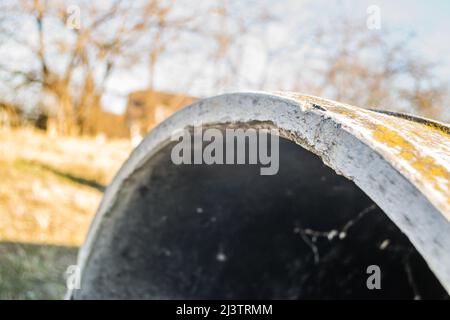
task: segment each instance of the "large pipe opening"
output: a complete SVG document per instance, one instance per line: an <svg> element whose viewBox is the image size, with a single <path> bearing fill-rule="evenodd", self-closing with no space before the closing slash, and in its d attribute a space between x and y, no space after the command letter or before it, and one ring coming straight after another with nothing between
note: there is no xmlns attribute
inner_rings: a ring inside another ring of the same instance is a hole
<svg viewBox="0 0 450 320"><path fill-rule="evenodd" d="M425 298L448 298L447 294L409 240L372 200L352 182L324 165L317 156L288 140L280 138L279 151L279 173L271 176L261 176L259 165L173 165L170 156L173 143L164 147L126 182L129 196L121 198L114 218L105 216L103 223L109 226L99 231L96 245L83 272L81 290L75 291L74 298L195 299L267 299L398 298L402 299ZM378 265L381 272L381 290L369 290L366 285L369 265Z"/></svg>

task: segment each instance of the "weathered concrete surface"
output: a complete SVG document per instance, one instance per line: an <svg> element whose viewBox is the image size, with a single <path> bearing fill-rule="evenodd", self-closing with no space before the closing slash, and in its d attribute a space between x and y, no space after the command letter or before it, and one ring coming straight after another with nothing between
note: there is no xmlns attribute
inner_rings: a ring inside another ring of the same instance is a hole
<svg viewBox="0 0 450 320"><path fill-rule="evenodd" d="M380 154L415 185L442 213L450 222L450 127L439 122L407 116L384 114L316 97L286 93L280 95L294 99L302 104L306 110L311 109L318 113L322 112L326 116L331 118L345 127L345 129L370 146Z"/></svg>
<svg viewBox="0 0 450 320"><path fill-rule="evenodd" d="M450 292L450 234L449 211L449 131L447 125L424 121L419 122L354 107L314 97L285 93L268 94L264 93L239 93L219 96L200 101L178 112L150 133L125 164L107 190L93 223L87 239L79 255L79 264L83 269L83 279L101 278L103 268L107 268L100 257L114 249L113 231L115 227L127 219L127 211L144 178L148 180L155 165L152 161L170 142L171 133L178 129L198 125L221 125L226 126L239 124L277 128L281 136L318 155L327 165L353 182L370 197L407 236L426 261L443 286Z"/></svg>

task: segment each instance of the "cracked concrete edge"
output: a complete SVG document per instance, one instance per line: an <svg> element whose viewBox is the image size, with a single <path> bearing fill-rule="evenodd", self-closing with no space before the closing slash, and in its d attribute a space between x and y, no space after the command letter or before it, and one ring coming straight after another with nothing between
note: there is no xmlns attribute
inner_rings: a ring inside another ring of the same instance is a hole
<svg viewBox="0 0 450 320"><path fill-rule="evenodd" d="M445 216L450 222L450 126L439 122L417 117L386 112L378 112L360 108L321 98L293 93L280 93L281 96L290 98L303 104L305 109L313 109L327 117L331 118L345 127L345 129L370 146L379 153L414 184Z"/></svg>
<svg viewBox="0 0 450 320"><path fill-rule="evenodd" d="M111 220L120 218L119 200L131 192L133 174L144 167L148 160L170 142L171 134L177 130L196 125L246 123L251 126L263 123L279 130L281 136L293 141L319 156L325 164L354 182L369 196L408 237L427 262L429 267L450 294L450 234L448 190L439 189L448 185L449 145L448 133L440 132L439 125L434 127L395 117L315 97L289 93L244 92L225 94L201 100L177 112L153 130L133 152L106 190L85 242L78 255L78 262L82 276L105 216ZM439 174L441 179L437 183L431 182L428 168ZM72 298L74 293L69 290L65 298ZM445 140L439 148L439 139ZM425 150L419 150L422 144Z"/></svg>

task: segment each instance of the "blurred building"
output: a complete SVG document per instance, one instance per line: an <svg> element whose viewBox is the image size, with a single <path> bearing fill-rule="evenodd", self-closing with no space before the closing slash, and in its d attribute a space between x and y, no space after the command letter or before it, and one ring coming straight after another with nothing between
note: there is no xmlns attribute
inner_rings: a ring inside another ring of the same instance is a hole
<svg viewBox="0 0 450 320"><path fill-rule="evenodd" d="M128 127L125 121L124 115L106 111L99 107L94 109L91 113L89 119L92 121L88 121L88 130L91 135L100 136L104 136L108 138L129 138L130 136Z"/></svg>
<svg viewBox="0 0 450 320"><path fill-rule="evenodd" d="M149 131L176 111L181 108L193 102L196 98L185 95L158 91L144 90L132 92L128 96L128 100L125 112L122 114L118 114L104 110L101 105L100 96L87 108L80 115L78 119L80 121L73 134L81 135L96 136L106 138L115 138L130 139L135 147ZM15 106L0 102L0 126L5 127L13 127L28 123L33 126L40 129L46 130L49 135L57 135L61 133L58 130L57 103L52 104L47 102L47 107L43 107L37 110L34 114L24 115L21 109Z"/></svg>
<svg viewBox="0 0 450 320"><path fill-rule="evenodd" d="M101 105L99 98L98 100L85 110L80 118L82 121L77 128L76 134L114 139L122 138L127 140L130 136L130 132L125 120L125 116L122 114L118 114L104 110ZM46 112L48 118L44 129L46 129L49 135L54 136L58 135L58 126L57 111L51 109Z"/></svg>
<svg viewBox="0 0 450 320"><path fill-rule="evenodd" d="M181 94L170 93L150 90L143 90L130 93L128 97L128 101L125 113L125 120L128 126L130 132L130 136L133 144L135 146L142 140L143 136L155 126L164 120L179 109L197 100L197 98Z"/></svg>

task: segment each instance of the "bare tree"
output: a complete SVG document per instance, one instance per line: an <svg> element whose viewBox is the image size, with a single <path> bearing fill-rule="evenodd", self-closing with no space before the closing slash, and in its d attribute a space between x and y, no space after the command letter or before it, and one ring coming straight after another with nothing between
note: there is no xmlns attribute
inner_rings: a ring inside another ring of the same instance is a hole
<svg viewBox="0 0 450 320"><path fill-rule="evenodd" d="M158 68L165 58L172 60L175 54L186 56L185 62L191 59L200 60L199 70L189 65L176 78L184 79L186 91L195 78L208 78L215 92L232 88L241 88L242 84L257 89L294 90L322 96L361 106L413 112L438 118L449 98L447 85L434 76L433 66L410 52L408 38L400 39L387 31L375 32L367 29L363 21L352 21L344 17L316 20L312 23L304 23L289 35L289 39L273 47L273 39L265 33L270 23L276 19L267 7L244 10L237 1L217 0L193 7L188 1L166 0L129 1L114 0L98 2L83 0L78 1L79 26L74 26L69 23L77 11L70 11L71 3L64 0L4 0L0 5L0 48L5 49L0 64L0 76L18 92L20 88L33 89L40 100L52 105L60 133L90 133L94 116L107 89L108 81L116 71L129 70L136 66L142 66L148 70L148 88L154 91ZM261 43L259 55L267 62L258 78L248 80L244 71L247 62L243 55L258 39ZM26 63L14 63L15 52L27 53ZM201 46L190 44L195 37ZM212 71L205 76L205 70Z"/></svg>
<svg viewBox="0 0 450 320"><path fill-rule="evenodd" d="M28 50L34 62L14 68L6 64L1 64L1 69L10 75L20 80L16 87L38 86L43 94L51 97L57 117L59 133L84 133L93 110L99 107L100 100L105 91L105 84L115 69L122 68L129 68L144 61L145 51L149 52L151 75L153 79L153 70L159 56L164 51L163 34L165 29L170 27L179 28L185 21L178 20L172 21L167 18L173 9L173 1L152 0L136 3L118 0L106 2L78 1L79 26L67 25L72 13L68 12L69 2L62 1L34 0L30 1L22 0L16 3L6 3L2 9L15 19L10 19L12 23L18 24L25 21L33 21L34 26L8 35L9 41L22 48Z"/></svg>
<svg viewBox="0 0 450 320"><path fill-rule="evenodd" d="M302 65L303 71L298 75L299 80L293 89L302 91L303 87L307 87L310 93L365 107L412 112L425 116L438 117L442 114L444 102L447 97L448 86L434 74L434 65L429 63L421 57L416 57L410 47L411 36L400 38L387 30L375 32L367 29L363 21L351 21L344 18L334 20L332 25L318 25L312 32L308 45L315 48L314 55L305 58ZM309 78L305 80L305 73Z"/></svg>

